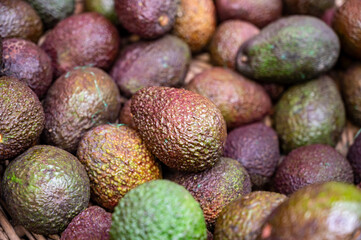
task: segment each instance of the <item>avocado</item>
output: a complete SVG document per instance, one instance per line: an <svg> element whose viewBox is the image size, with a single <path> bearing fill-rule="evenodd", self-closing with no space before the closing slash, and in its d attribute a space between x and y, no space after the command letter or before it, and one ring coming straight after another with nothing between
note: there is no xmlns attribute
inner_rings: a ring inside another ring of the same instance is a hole
<svg viewBox="0 0 361 240"><path fill-rule="evenodd" d="M98 206L91 206L84 210L75 217L73 219L67 227L65 231L61 235L61 240L77 240L86 239L109 240L109 233L111 225L111 217L112 219L111 213L106 212L105 210Z"/></svg>
<svg viewBox="0 0 361 240"><path fill-rule="evenodd" d="M44 42L40 45L51 58L56 78L78 66L91 66L101 68L106 70L110 68L117 56L120 43L120 38L117 30L110 21L100 14L95 12L73 15L59 22L46 36Z"/></svg>
<svg viewBox="0 0 361 240"><path fill-rule="evenodd" d="M92 12L97 12L103 15L104 16L114 24L118 24L119 22L117 14L115 10L115 0L85 0L84 3L84 7L85 11Z"/></svg>
<svg viewBox="0 0 361 240"><path fill-rule="evenodd" d="M145 42L139 42L126 46L122 51L119 57L113 67L110 73L113 78L117 83L121 91L125 96L130 97L137 91L144 87L159 86L178 87L182 86L189 66L191 55L190 49L186 43L180 39L171 35L167 35L157 40Z"/></svg>
<svg viewBox="0 0 361 240"><path fill-rule="evenodd" d="M53 28L56 24L67 17L68 17L74 12L75 6L75 0L27 0L37 12L41 18L44 24L44 27L47 29Z"/></svg>
<svg viewBox="0 0 361 240"><path fill-rule="evenodd" d="M288 152L296 148L303 146L317 143L335 146L341 134L345 124L345 109L339 92L335 82L329 76L323 76L308 82L296 85L286 90L275 107L274 114L274 127L279 137L283 151Z"/></svg>
<svg viewBox="0 0 361 240"><path fill-rule="evenodd" d="M237 19L252 23L261 29L270 23L281 17L282 13L282 0L227 0L215 0L216 7L218 12L219 20L224 21L230 19Z"/></svg>
<svg viewBox="0 0 361 240"><path fill-rule="evenodd" d="M45 115L45 125L43 133L43 140L48 144L53 145L73 153L75 153L82 136L89 130L95 126L115 121L118 116L120 108L120 95L116 85L109 75L100 69L89 67L80 67L66 73L56 80L49 90L45 98L43 103Z"/></svg>
<svg viewBox="0 0 361 240"><path fill-rule="evenodd" d="M269 83L290 84L310 80L317 77L331 69L337 61L340 50L340 44L337 36L329 26L319 19L309 16L290 16L277 20L260 31L260 33L243 44L240 48L236 58L237 69L240 73L250 78Z"/></svg>
<svg viewBox="0 0 361 240"><path fill-rule="evenodd" d="M190 0L180 0L180 6L178 10L175 22L173 29L173 34L179 37L187 43L192 51L193 52L198 52L202 50L207 44L211 38L215 31L217 22L216 11L214 3L212 0L200 0L196 1Z"/></svg>
<svg viewBox="0 0 361 240"><path fill-rule="evenodd" d="M167 180L155 180L143 184L130 191L121 199L112 216L112 224L110 234L112 240L120 239L125 240L143 240L158 239L191 240L207 240L207 234L206 226L202 211L199 204L185 188L177 184Z"/></svg>
<svg viewBox="0 0 361 240"><path fill-rule="evenodd" d="M262 228L261 233L256 240L267 240L284 239L291 240L312 239L333 240L348 239L353 240L360 239L361 235L360 231L361 221L361 191L353 185L337 182L328 182L326 183L320 183L307 186L299 190L293 194L285 201L278 206L272 213Z"/></svg>
<svg viewBox="0 0 361 240"><path fill-rule="evenodd" d="M260 230L266 219L271 213L276 208L288 198L284 195L272 192L260 191L255 191L239 198L227 205L218 218L215 226L214 239L219 240L227 239L228 240L255 240Z"/></svg>
<svg viewBox="0 0 361 240"><path fill-rule="evenodd" d="M283 0L283 3L284 9L287 14L291 14L310 15L318 17L321 17L325 12L327 10L335 6L335 0Z"/></svg>
<svg viewBox="0 0 361 240"><path fill-rule="evenodd" d="M44 127L44 110L39 100L36 95L26 84L15 78L5 76L0 78L0 160L9 160L17 156L36 143Z"/></svg>
<svg viewBox="0 0 361 240"><path fill-rule="evenodd" d="M273 180L273 185L276 191L288 195L308 185L316 183L335 181L349 183L353 183L354 179L353 175L353 171L350 164L347 159L330 146L319 144L310 145L301 147L294 150L289 153L278 167Z"/></svg>
<svg viewBox="0 0 361 240"><path fill-rule="evenodd" d="M2 56L3 60L3 67L1 71L0 71L2 75L7 76L11 76L16 78L24 82L36 93L39 98L43 98L51 84L53 79L53 70L50 57L39 47L35 44L27 40L21 39L12 38L10 39L3 39L3 52Z"/></svg>
<svg viewBox="0 0 361 240"><path fill-rule="evenodd" d="M6 169L1 182L1 196L5 203L8 211L13 220L18 224L35 233L49 235L59 233L63 231L74 217L87 207L90 195L89 179L84 168L77 158L63 150L52 146L38 145L29 149L11 162Z"/></svg>
<svg viewBox="0 0 361 240"><path fill-rule="evenodd" d="M271 128L262 123L254 123L237 128L233 130L228 134L224 151L224 156L235 159L241 163L245 167L249 174L254 188L259 188L269 181L271 176L274 174L279 160L280 159L279 144L278 138L276 132Z"/></svg>
<svg viewBox="0 0 361 240"><path fill-rule="evenodd" d="M270 97L272 101L273 102L277 102L280 98L285 90L285 86L280 84L270 83L262 83L262 85L265 90Z"/></svg>
<svg viewBox="0 0 361 240"><path fill-rule="evenodd" d="M361 5L359 0L348 0L341 6L337 10L334 17L333 22L333 28L338 35L340 39L342 47L342 50L354 58L361 59L361 46L359 43L361 40L361 35L358 33L361 31L361 27L359 23L361 20L361 15L359 14L361 10Z"/></svg>
<svg viewBox="0 0 361 240"><path fill-rule="evenodd" d="M43 26L42 22L40 18L34 9L26 2L22 0L1 0L0 5L0 21L1 25L0 30L0 38L20 38L27 39L34 42L38 41L43 32Z"/></svg>
<svg viewBox="0 0 361 240"><path fill-rule="evenodd" d="M226 122L228 130L230 129L259 120L266 116L270 112L272 104L270 99L266 92L259 84L247 79L233 71L232 70L218 67L214 67L195 76L185 87L185 88L208 98L219 108Z"/></svg>
<svg viewBox="0 0 361 240"><path fill-rule="evenodd" d="M150 87L139 90L132 98L131 111L135 125L141 137L151 152L168 167L183 171L194 172L202 171L212 167L222 156L227 134L225 121L219 109L209 99L188 90L165 87Z"/></svg>
<svg viewBox="0 0 361 240"><path fill-rule="evenodd" d="M251 183L249 175L243 166L236 160L228 158L221 158L212 168L198 173L187 173L177 172L167 175L167 179L177 183L185 187L200 204L204 214L208 229L213 230L216 219L225 207L234 200L251 192Z"/></svg>
<svg viewBox="0 0 361 240"><path fill-rule="evenodd" d="M136 129L135 125L133 121L133 116L131 112L131 99L130 99L126 101L120 112L119 117L118 119L121 124L124 124L131 128Z"/></svg>
<svg viewBox="0 0 361 240"><path fill-rule="evenodd" d="M145 182L161 178L162 176L160 166L153 156L146 147L139 135L135 130L123 125L112 125L108 124L95 127L86 133L80 142L78 147L77 156L81 163L84 165L90 179L90 184L92 196L92 200L108 210L112 211L119 201L128 191Z"/></svg>
<svg viewBox="0 0 361 240"><path fill-rule="evenodd" d="M347 154L347 158L349 161L353 169L355 183L358 184L361 182L361 135L359 134L358 133L355 137L353 144L350 146Z"/></svg>
<svg viewBox="0 0 361 240"><path fill-rule="evenodd" d="M115 8L120 22L125 29L132 33L139 35L141 38L150 39L158 38L170 31L174 24L180 0L149 0L145 1L123 0L115 0Z"/></svg>
<svg viewBox="0 0 361 240"><path fill-rule="evenodd" d="M252 24L244 21L236 20L227 20L229 21L222 22L217 28L211 40L209 49L211 56L213 62L217 65L230 68L235 70L236 62L236 57L238 50L242 44L259 33L259 29Z"/></svg>

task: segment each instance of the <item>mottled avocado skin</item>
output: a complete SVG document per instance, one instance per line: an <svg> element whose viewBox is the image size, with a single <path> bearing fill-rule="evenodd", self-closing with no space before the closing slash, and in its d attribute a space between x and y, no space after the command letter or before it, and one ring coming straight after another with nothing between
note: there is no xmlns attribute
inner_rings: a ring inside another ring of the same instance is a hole
<svg viewBox="0 0 361 240"><path fill-rule="evenodd" d="M275 107L274 120L274 127L280 138L282 148L285 152L289 152L294 149L303 146L317 143L335 146L341 134L345 124L345 109L338 89L334 81L329 76L323 76L319 78L302 84L296 85L288 89L283 95Z"/></svg>
<svg viewBox="0 0 361 240"><path fill-rule="evenodd" d="M82 137L87 131L95 126L115 121L118 116L120 108L120 95L117 86L108 74L98 68L86 67L80 67L68 72L55 81L55 82L50 88L45 98L43 103L45 115L45 127L43 133L43 140L48 144L53 145L66 150L72 153L76 152L78 144Z"/></svg>
<svg viewBox="0 0 361 240"><path fill-rule="evenodd" d="M227 137L224 153L224 156L235 159L241 163L245 167L251 178L253 187L262 187L274 173L280 158L279 143L276 132L271 128L262 123L256 123L237 128L230 132Z"/></svg>
<svg viewBox="0 0 361 240"><path fill-rule="evenodd" d="M86 133L80 142L77 154L80 161L85 167L91 181L92 199L102 206L112 211L119 201L128 191L145 182L160 178L162 177L160 165L146 147L139 135L136 131L126 126L120 125L110 125L109 124L95 127Z"/></svg>
<svg viewBox="0 0 361 240"><path fill-rule="evenodd" d="M243 166L236 160L228 158L221 158L212 168L198 173L189 173L175 172L167 176L167 179L175 182L185 187L200 204L204 214L208 229L213 230L216 219L225 207L234 200L251 192L251 183L249 175Z"/></svg>
<svg viewBox="0 0 361 240"><path fill-rule="evenodd" d="M131 110L136 127L147 146L156 157L170 168L174 168L178 170L195 172L204 170L213 166L222 156L227 134L225 121L219 109L211 101L204 97L188 90L165 87L148 87L140 90L132 97Z"/></svg>
<svg viewBox="0 0 361 240"><path fill-rule="evenodd" d="M295 14L310 15L318 17L321 17L324 13L327 10L335 6L335 0L283 0L285 12L289 14Z"/></svg>
<svg viewBox="0 0 361 240"><path fill-rule="evenodd" d="M356 184L359 184L361 181L361 134L358 134L355 138L355 139L354 143L350 146L347 156L347 158L349 161L353 169L355 181Z"/></svg>
<svg viewBox="0 0 361 240"><path fill-rule="evenodd" d="M36 143L44 127L44 113L43 108L36 94L24 83L15 78L6 76L0 78L0 160L4 160L14 158Z"/></svg>
<svg viewBox="0 0 361 240"><path fill-rule="evenodd" d="M332 240L351 239L359 239L360 235L361 217L361 192L356 186L348 184L336 182L327 182L329 183L313 184L301 189L293 194L274 211L268 219L257 239L258 240L276 240L285 239L289 240L312 239Z"/></svg>
<svg viewBox="0 0 361 240"><path fill-rule="evenodd" d="M81 163L74 156L67 152L56 147L43 145L38 145L31 148L11 162L5 172L1 184L1 197L5 201L9 214L16 223L35 233L47 235L59 233L63 231L74 217L87 207L89 201L90 195L89 179L85 170Z"/></svg>
<svg viewBox="0 0 361 240"><path fill-rule="evenodd" d="M118 85L122 93L128 97L132 96L135 92L144 87L158 86L179 87L183 85L184 80L190 62L191 54L190 50L187 44L180 39L172 35L168 35L155 41L135 43L126 47L122 52L111 70L111 75Z"/></svg>
<svg viewBox="0 0 361 240"><path fill-rule="evenodd" d="M272 192L256 191L235 200L226 207L217 219L216 226L215 224L214 240L255 240L263 224L274 209L288 198L284 195Z"/></svg>
<svg viewBox="0 0 361 240"><path fill-rule="evenodd" d="M98 206L91 206L83 211L74 218L70 223L66 229L61 235L61 240L78 240L85 239L94 240L92 239L101 240L109 240L109 233L111 225L111 217L112 219L111 213L106 212L105 210Z"/></svg>
<svg viewBox="0 0 361 240"><path fill-rule="evenodd" d="M179 0L115 0L115 8L119 19L121 24L129 31L138 35L143 38L148 39L152 39L157 38L161 36L170 31L174 24L177 11L179 3Z"/></svg>
<svg viewBox="0 0 361 240"><path fill-rule="evenodd" d="M0 21L1 25L0 30L0 37L5 38L21 38L30 40L36 43L42 34L43 32L43 26L42 22L40 18L34 9L26 2L22 0L0 0Z"/></svg>
<svg viewBox="0 0 361 240"><path fill-rule="evenodd" d="M54 69L54 73L55 77L59 77L62 74L78 66L91 66L101 68L107 70L116 58L119 48L120 42L120 38L117 30L110 21L100 14L95 12L89 12L70 16L60 22L47 34L45 39L41 46L51 58Z"/></svg>
<svg viewBox="0 0 361 240"><path fill-rule="evenodd" d="M142 240L158 239L197 240L207 240L207 230L203 214L199 204L184 187L167 180L155 180L143 184L132 190L121 199L112 216L112 224L110 234L112 240L133 240L137 239Z"/></svg>
<svg viewBox="0 0 361 240"><path fill-rule="evenodd" d="M114 24L118 24L119 22L117 14L115 10L115 0L85 0L84 5L84 7L85 11L94 12L98 12L104 16Z"/></svg>
<svg viewBox="0 0 361 240"><path fill-rule="evenodd" d="M240 47L236 61L237 69L241 74L260 81L284 84L291 84L312 79L322 74L331 69L336 62L338 58L340 50L340 44L337 36L330 27L320 20L314 17L308 16L289 16L276 21L261 30L260 34L249 40Z"/></svg>
<svg viewBox="0 0 361 240"><path fill-rule="evenodd" d="M16 39L5 39L3 42L3 67L0 73L6 76L11 76L16 78L24 82L36 93L39 98L43 97L50 86L52 82L53 78L53 70L50 57L40 48L35 44L29 41L22 39Z"/></svg>
<svg viewBox="0 0 361 240"><path fill-rule="evenodd" d="M273 180L273 185L276 191L288 195L310 184L333 181L349 183L353 183L354 178L352 169L350 163L339 153L333 148L331 146L319 144L310 145L298 148L289 153L277 169L276 173Z"/></svg>

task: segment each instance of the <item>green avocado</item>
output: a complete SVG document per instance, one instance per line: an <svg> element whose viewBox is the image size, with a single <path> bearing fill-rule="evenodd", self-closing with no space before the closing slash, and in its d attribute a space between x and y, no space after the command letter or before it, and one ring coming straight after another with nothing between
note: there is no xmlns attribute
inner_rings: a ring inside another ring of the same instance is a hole
<svg viewBox="0 0 361 240"><path fill-rule="evenodd" d="M115 10L115 3L114 5L115 0L85 0L84 5L85 11L93 12L97 12L103 15L104 16L114 24L118 24L119 22L117 14Z"/></svg>

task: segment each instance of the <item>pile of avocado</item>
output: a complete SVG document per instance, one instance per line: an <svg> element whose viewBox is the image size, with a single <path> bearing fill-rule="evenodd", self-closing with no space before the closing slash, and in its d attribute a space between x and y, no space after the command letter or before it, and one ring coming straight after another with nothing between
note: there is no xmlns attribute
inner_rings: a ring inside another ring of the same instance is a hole
<svg viewBox="0 0 361 240"><path fill-rule="evenodd" d="M361 133L351 132L349 127L361 128L361 0L355 0L96 0L0 0L0 206L7 219L0 222L9 239L40 239L83 240L361 240ZM348 151L340 151L340 145L346 146Z"/></svg>

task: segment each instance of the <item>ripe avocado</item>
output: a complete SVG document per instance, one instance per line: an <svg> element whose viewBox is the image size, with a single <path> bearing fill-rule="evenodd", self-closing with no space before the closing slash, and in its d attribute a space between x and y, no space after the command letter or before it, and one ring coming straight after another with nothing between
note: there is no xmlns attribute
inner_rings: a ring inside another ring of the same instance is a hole
<svg viewBox="0 0 361 240"><path fill-rule="evenodd" d="M0 21L1 25L0 30L0 37L5 38L21 38L30 40L34 42L38 41L43 32L43 26L42 22L40 18L34 9L26 2L22 0L0 0Z"/></svg>
<svg viewBox="0 0 361 240"><path fill-rule="evenodd" d="M131 111L135 125L140 135L151 152L168 167L183 171L197 172L210 168L219 160L222 155L227 134L225 121L219 109L211 101L204 97L188 90L165 87L149 87L139 90L132 98Z"/></svg>
<svg viewBox="0 0 361 240"><path fill-rule="evenodd" d="M354 142L350 147L348 151L347 158L349 161L353 169L354 175L354 179L356 184L359 184L361 181L361 134L359 134L355 136Z"/></svg>
<svg viewBox="0 0 361 240"><path fill-rule="evenodd" d="M51 84L53 79L53 70L50 57L45 53L42 49L32 42L22 39L17 39L14 38L10 39L5 39L3 42L3 69L1 70L1 74L7 76L11 76L16 78L26 83L37 95L40 99L44 96Z"/></svg>
<svg viewBox="0 0 361 240"><path fill-rule="evenodd" d="M119 117L119 122L126 125L131 128L136 129L135 125L133 121L133 116L131 112L131 98L124 103L124 104L120 112Z"/></svg>
<svg viewBox="0 0 361 240"><path fill-rule="evenodd" d="M180 39L172 35L168 35L157 40L145 42L140 42L132 44L124 48L110 73L113 78L117 83L121 91L125 96L130 97L137 91L143 87L160 86L179 87L183 85L184 79L187 72L190 61L191 55L190 49L186 43Z"/></svg>
<svg viewBox="0 0 361 240"><path fill-rule="evenodd" d="M130 191L121 199L112 216L112 224L110 234L112 240L144 240L157 239L192 240L207 240L207 231L205 222L202 211L199 204L185 188L177 184L167 180L155 180L143 184Z"/></svg>
<svg viewBox="0 0 361 240"><path fill-rule="evenodd" d="M263 224L274 209L288 198L284 195L272 192L257 191L241 197L228 204L217 219L215 227L214 238L216 240L255 240Z"/></svg>
<svg viewBox="0 0 361 240"><path fill-rule="evenodd" d="M325 13L325 11L335 6L335 0L283 0L284 8L284 9L286 13L294 15L294 14L309 15L320 17Z"/></svg>
<svg viewBox="0 0 361 240"><path fill-rule="evenodd" d="M329 26L319 19L309 16L289 16L276 21L266 27L257 35L249 40L241 46L238 53L236 62L238 71L242 74L250 78L265 82L285 84L292 84L297 82L306 81L319 76L332 68L336 62L338 58L340 50L340 44L337 36Z"/></svg>
<svg viewBox="0 0 361 240"><path fill-rule="evenodd" d="M77 155L80 161L85 167L90 179L90 185L92 193L92 199L103 207L112 211L119 201L128 191L145 182L160 178L162 177L160 165L146 147L139 135L136 131L126 126L120 125L111 125L107 124L98 126L92 129L85 134L79 144Z"/></svg>
<svg viewBox="0 0 361 240"><path fill-rule="evenodd" d="M189 173L175 172L167 175L167 179L177 183L185 187L200 204L204 214L208 229L213 230L216 219L225 207L234 200L251 192L251 183L249 175L243 166L236 160L228 158L221 158L212 168L198 173Z"/></svg>
<svg viewBox="0 0 361 240"><path fill-rule="evenodd" d="M36 143L44 127L44 110L36 94L24 83L15 78L5 76L0 78L0 160L12 159L17 156Z"/></svg>
<svg viewBox="0 0 361 240"><path fill-rule="evenodd" d="M13 220L18 224L22 225L29 230L36 233L47 235L59 233L63 231L74 217L87 207L90 195L89 179L85 170L81 163L74 156L67 152L56 147L43 145L38 145L31 148L11 162L6 169L1 182L1 196L5 203L8 211Z"/></svg>
<svg viewBox="0 0 361 240"><path fill-rule="evenodd" d="M280 138L282 148L285 152L289 152L294 149L303 146L317 143L324 144L328 144L334 147L338 140L345 124L345 111L342 99L335 83L329 76L322 76L317 79L301 84L289 88L282 96L275 108L274 117L274 127Z"/></svg>
<svg viewBox="0 0 361 240"><path fill-rule="evenodd" d="M118 17L115 10L115 0L85 0L84 5L85 11L92 12L97 12L103 15L104 16L114 24L118 24L119 22Z"/></svg>
<svg viewBox="0 0 361 240"><path fill-rule="evenodd" d="M48 144L56 146L66 150L72 153L76 152L78 144L82 137L87 131L95 126L115 121L118 116L120 108L120 95L117 87L115 83L108 74L98 68L86 67L80 67L66 73L56 80L49 90L45 98L43 103L45 115L45 127L43 133L43 140Z"/></svg>

